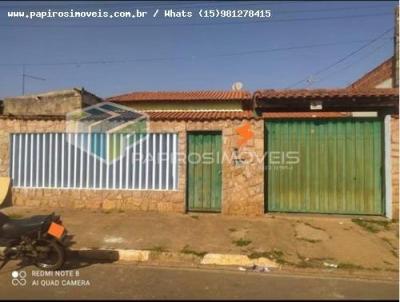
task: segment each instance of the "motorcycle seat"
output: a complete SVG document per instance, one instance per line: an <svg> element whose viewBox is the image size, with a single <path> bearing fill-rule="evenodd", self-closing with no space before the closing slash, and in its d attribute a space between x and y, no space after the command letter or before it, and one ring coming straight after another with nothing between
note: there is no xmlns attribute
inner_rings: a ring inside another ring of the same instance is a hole
<svg viewBox="0 0 400 302"><path fill-rule="evenodd" d="M9 218L0 226L1 230L1 237L10 238L18 238L23 235L31 232L40 230L45 223L49 221L52 215L37 215L27 218L17 219L13 219Z"/></svg>

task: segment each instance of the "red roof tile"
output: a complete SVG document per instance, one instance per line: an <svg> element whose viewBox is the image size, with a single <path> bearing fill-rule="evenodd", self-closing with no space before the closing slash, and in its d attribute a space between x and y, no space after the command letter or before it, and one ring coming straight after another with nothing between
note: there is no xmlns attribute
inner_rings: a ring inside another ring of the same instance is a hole
<svg viewBox="0 0 400 302"><path fill-rule="evenodd" d="M117 102L145 101L194 101L198 100L205 101L223 101L246 100L251 100L251 93L246 91L173 91L153 92L149 91L147 92L134 92L126 94L111 97L106 99L106 101Z"/></svg>
<svg viewBox="0 0 400 302"><path fill-rule="evenodd" d="M189 111L171 112L165 111L161 112L147 111L146 114L150 117L150 121L161 120L196 120L200 121L209 120L224 120L247 119L253 119L255 118L252 111Z"/></svg>
<svg viewBox="0 0 400 302"><path fill-rule="evenodd" d="M375 68L367 73L359 79L350 85L349 88L354 88L358 89L365 88L363 89L373 88L384 81L388 79L393 78L393 57L391 57Z"/></svg>
<svg viewBox="0 0 400 302"><path fill-rule="evenodd" d="M269 119L288 118L331 118L346 117L351 116L351 112L263 112L261 116L265 119Z"/></svg>
<svg viewBox="0 0 400 302"><path fill-rule="evenodd" d="M358 89L290 89L276 90L272 89L266 90L260 90L255 93L255 97L259 99L325 99L329 99L336 98L334 99L347 98L355 98L378 97L398 97L400 91L396 88L375 88L373 89L364 90Z"/></svg>

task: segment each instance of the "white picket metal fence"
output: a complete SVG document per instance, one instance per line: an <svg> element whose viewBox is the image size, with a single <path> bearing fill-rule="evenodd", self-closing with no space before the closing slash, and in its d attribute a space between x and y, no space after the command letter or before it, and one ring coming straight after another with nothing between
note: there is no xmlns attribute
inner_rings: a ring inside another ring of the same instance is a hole
<svg viewBox="0 0 400 302"><path fill-rule="evenodd" d="M177 155L178 145L177 133L120 134L100 133L15 133L10 136L10 172L14 187L29 188L99 189L155 190L176 190L178 179Z"/></svg>

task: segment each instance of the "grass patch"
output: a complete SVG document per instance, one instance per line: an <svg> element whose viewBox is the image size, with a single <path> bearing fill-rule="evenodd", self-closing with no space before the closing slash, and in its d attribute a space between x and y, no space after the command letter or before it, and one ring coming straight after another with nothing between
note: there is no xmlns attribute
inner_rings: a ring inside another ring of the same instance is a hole
<svg viewBox="0 0 400 302"><path fill-rule="evenodd" d="M365 230L372 233L378 233L380 231L377 227L365 220L364 220L357 218L356 219L352 219L352 222L358 225L364 229Z"/></svg>
<svg viewBox="0 0 400 302"><path fill-rule="evenodd" d="M320 267L320 265L315 265L315 263L308 261L301 260L301 261L295 264L294 266L298 268L313 268Z"/></svg>
<svg viewBox="0 0 400 302"><path fill-rule="evenodd" d="M352 222L358 225L368 231L372 233L377 233L382 230L380 229L389 230L391 222L390 221L380 220L376 220L366 219L354 218L356 219L352 219Z"/></svg>
<svg viewBox="0 0 400 302"><path fill-rule="evenodd" d="M304 224L314 229L318 230L325 231L325 229L315 226L307 222L304 222Z"/></svg>
<svg viewBox="0 0 400 302"><path fill-rule="evenodd" d="M380 238L387 243L391 246L392 246L391 242L389 238L383 237L384 238Z"/></svg>
<svg viewBox="0 0 400 302"><path fill-rule="evenodd" d="M235 232L238 230L235 228L229 228L228 230L231 232Z"/></svg>
<svg viewBox="0 0 400 302"><path fill-rule="evenodd" d="M149 250L155 252L160 252L158 253L164 252L168 252L168 251L165 247L161 246L155 246L148 249Z"/></svg>
<svg viewBox="0 0 400 302"><path fill-rule="evenodd" d="M363 270L364 268L364 267L352 263L348 263L344 262L345 263L338 263L338 268L342 269L351 270Z"/></svg>
<svg viewBox="0 0 400 302"><path fill-rule="evenodd" d="M322 241L320 240L316 240L304 238L297 238L298 240L305 241L311 243L317 243Z"/></svg>
<svg viewBox="0 0 400 302"><path fill-rule="evenodd" d="M267 258L275 261L280 264L289 264L289 262L284 259L284 254L282 251L275 249L271 251L255 252L253 252L247 256L251 259L263 258Z"/></svg>
<svg viewBox="0 0 400 302"><path fill-rule="evenodd" d="M20 214L13 213L13 214L8 215L9 218L14 219L20 219L24 217L24 215Z"/></svg>
<svg viewBox="0 0 400 302"><path fill-rule="evenodd" d="M270 253L268 252L253 252L247 256L251 259L255 259L263 257L266 258L270 258Z"/></svg>
<svg viewBox="0 0 400 302"><path fill-rule="evenodd" d="M386 230L389 230L390 228L390 226L391 222L389 221L381 220L377 221L373 220L366 220L368 223L378 225L382 227Z"/></svg>
<svg viewBox="0 0 400 302"><path fill-rule="evenodd" d="M396 246L393 244L391 243L393 242L389 241L391 240L385 237L382 237L384 238L380 238L389 245L392 250L391 249L392 255L394 251L395 254L394 254L396 258L397 256Z"/></svg>
<svg viewBox="0 0 400 302"><path fill-rule="evenodd" d="M111 209L107 209L109 210L102 210L102 213L106 214L110 214L114 211Z"/></svg>
<svg viewBox="0 0 400 302"><path fill-rule="evenodd" d="M187 244L181 251L181 253L186 254L190 254L194 255L198 257L203 257L208 253L206 252L200 252L192 250L190 248Z"/></svg>
<svg viewBox="0 0 400 302"><path fill-rule="evenodd" d="M238 246L240 246L240 247L249 245L252 241L250 240L245 239L241 238L240 239L232 241L232 243Z"/></svg>
<svg viewBox="0 0 400 302"><path fill-rule="evenodd" d="M326 266L324 264L324 262L333 263L335 262L333 258L326 257L320 258L307 258L297 253L297 256L300 260L300 262L295 263L294 266L300 268L326 268Z"/></svg>

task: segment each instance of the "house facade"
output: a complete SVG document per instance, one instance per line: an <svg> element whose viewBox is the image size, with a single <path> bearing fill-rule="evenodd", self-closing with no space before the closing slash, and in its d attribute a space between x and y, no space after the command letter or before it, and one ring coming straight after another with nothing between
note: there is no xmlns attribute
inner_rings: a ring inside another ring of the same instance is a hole
<svg viewBox="0 0 400 302"><path fill-rule="evenodd" d="M260 90L252 94L245 91L139 92L130 93L102 100L82 90L45 94L4 100L4 113L0 117L0 176L12 178L12 204L30 206L89 208L184 212L211 212L233 215L257 216L278 212L371 215L398 219L398 90L391 88L348 88L343 89L281 90ZM103 106L119 105L117 112L130 111L146 117L147 125L146 133L133 135L126 130L107 134L70 133L69 114L75 110ZM110 164L104 163L105 155L117 155Z"/></svg>

